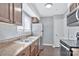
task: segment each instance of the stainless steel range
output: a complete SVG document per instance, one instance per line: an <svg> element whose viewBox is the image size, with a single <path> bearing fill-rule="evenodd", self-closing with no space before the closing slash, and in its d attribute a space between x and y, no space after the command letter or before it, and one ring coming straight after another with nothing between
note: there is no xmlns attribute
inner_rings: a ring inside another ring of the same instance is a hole
<svg viewBox="0 0 79 59"><path fill-rule="evenodd" d="M61 47L60 51L60 55L63 56L79 56L79 40L60 40L60 44L61 42L60 47ZM79 39L79 38L78 37L78 39Z"/></svg>
<svg viewBox="0 0 79 59"><path fill-rule="evenodd" d="M79 39L79 33L78 31L76 35L77 39L78 41Z"/></svg>

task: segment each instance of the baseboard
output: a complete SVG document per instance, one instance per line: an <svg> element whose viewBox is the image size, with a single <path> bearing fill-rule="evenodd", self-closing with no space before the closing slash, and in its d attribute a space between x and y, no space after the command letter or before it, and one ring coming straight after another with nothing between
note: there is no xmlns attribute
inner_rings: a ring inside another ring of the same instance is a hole
<svg viewBox="0 0 79 59"><path fill-rule="evenodd" d="M47 46L52 46L53 48L60 47L53 44L44 44L46 43L42 44L42 45Z"/></svg>
<svg viewBox="0 0 79 59"><path fill-rule="evenodd" d="M52 46L54 44L41 44L47 46Z"/></svg>
<svg viewBox="0 0 79 59"><path fill-rule="evenodd" d="M52 45L53 48L59 47L61 46Z"/></svg>

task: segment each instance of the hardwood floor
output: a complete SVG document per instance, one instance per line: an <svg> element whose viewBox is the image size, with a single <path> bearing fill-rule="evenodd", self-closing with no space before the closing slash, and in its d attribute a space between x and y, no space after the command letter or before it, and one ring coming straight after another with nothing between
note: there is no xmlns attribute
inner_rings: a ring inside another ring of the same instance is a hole
<svg viewBox="0 0 79 59"><path fill-rule="evenodd" d="M43 52L42 50L39 55L40 56L60 56L60 48L54 48L50 46L44 46Z"/></svg>

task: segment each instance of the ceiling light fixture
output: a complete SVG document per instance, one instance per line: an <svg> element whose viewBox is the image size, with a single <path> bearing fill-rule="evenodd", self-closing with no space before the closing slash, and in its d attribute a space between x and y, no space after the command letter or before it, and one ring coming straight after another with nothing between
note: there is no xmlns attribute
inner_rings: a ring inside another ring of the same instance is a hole
<svg viewBox="0 0 79 59"><path fill-rule="evenodd" d="M53 4L51 3L46 3L45 6L47 8L51 8Z"/></svg>

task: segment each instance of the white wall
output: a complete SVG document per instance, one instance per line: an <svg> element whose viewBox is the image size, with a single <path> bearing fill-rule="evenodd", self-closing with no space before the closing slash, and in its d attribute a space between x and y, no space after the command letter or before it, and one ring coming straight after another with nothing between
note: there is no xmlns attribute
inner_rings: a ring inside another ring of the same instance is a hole
<svg viewBox="0 0 79 59"><path fill-rule="evenodd" d="M53 45L53 17L42 17L40 18L41 20L40 21L43 25L43 31L44 29L43 36L43 44L46 45Z"/></svg>
<svg viewBox="0 0 79 59"><path fill-rule="evenodd" d="M36 17L40 19L38 13L37 14L36 10L32 5L32 3L23 3L22 7L23 5L23 11L25 11L28 15L32 17Z"/></svg>
<svg viewBox="0 0 79 59"><path fill-rule="evenodd" d="M27 4L28 3L23 3L22 7L24 8L22 10L26 12L29 16L36 16L36 15Z"/></svg>
<svg viewBox="0 0 79 59"><path fill-rule="evenodd" d="M53 37L54 41L53 47L59 47L60 41L60 39L64 39L64 15L57 15L53 16L54 23L53 21L54 24L53 27L54 27L54 31L53 29L54 37L53 35L54 39Z"/></svg>
<svg viewBox="0 0 79 59"><path fill-rule="evenodd" d="M29 7L34 13L39 20L41 18L38 16L40 16L38 11L34 4L35 3L27 3L27 4Z"/></svg>

